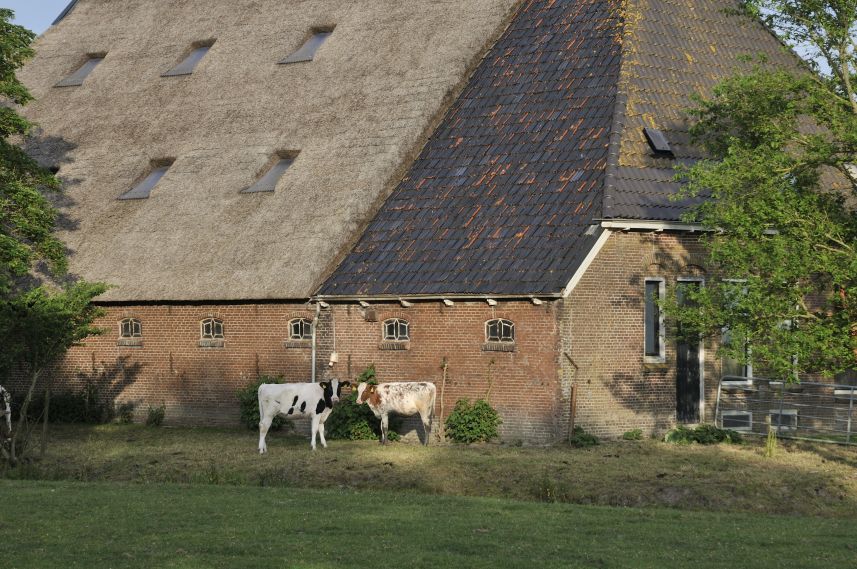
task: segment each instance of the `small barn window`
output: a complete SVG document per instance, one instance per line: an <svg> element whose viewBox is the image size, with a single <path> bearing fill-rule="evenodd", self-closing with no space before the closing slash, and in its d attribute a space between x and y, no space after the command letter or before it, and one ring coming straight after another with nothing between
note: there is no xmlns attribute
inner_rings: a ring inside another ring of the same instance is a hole
<svg viewBox="0 0 857 569"><path fill-rule="evenodd" d="M738 431L752 431L753 423L752 412L739 410L729 410L724 412L723 410L721 418L722 428Z"/></svg>
<svg viewBox="0 0 857 569"><path fill-rule="evenodd" d="M297 151L286 151L277 154L274 162L262 176L254 183L250 186L242 190L241 193L274 192L277 184L281 177L292 165L299 152Z"/></svg>
<svg viewBox="0 0 857 569"><path fill-rule="evenodd" d="M299 49L279 62L281 64L288 64L312 61L317 51L325 42L329 38L333 31L333 26L319 28L312 28L311 35Z"/></svg>
<svg viewBox="0 0 857 569"><path fill-rule="evenodd" d="M224 337L222 320L214 318L208 318L201 321L201 339L221 339Z"/></svg>
<svg viewBox="0 0 857 569"><path fill-rule="evenodd" d="M87 60L74 72L60 81L54 86L61 87L80 86L92 71L102 62L105 57L105 54L89 54Z"/></svg>
<svg viewBox="0 0 857 569"><path fill-rule="evenodd" d="M486 340L489 342L515 342L515 333L514 324L512 321L504 319L495 319L486 322Z"/></svg>
<svg viewBox="0 0 857 569"><path fill-rule="evenodd" d="M795 431L798 427L798 409L773 409L769 414L771 427L780 432L787 431Z"/></svg>
<svg viewBox="0 0 857 569"><path fill-rule="evenodd" d="M124 338L142 337L141 321L134 318L128 318L121 321L120 326L120 336Z"/></svg>
<svg viewBox="0 0 857 569"><path fill-rule="evenodd" d="M644 354L646 363L663 363L665 359L665 343L664 316L660 304L665 295L665 281L661 278L645 278L644 301Z"/></svg>
<svg viewBox="0 0 857 569"><path fill-rule="evenodd" d="M312 337L312 321L305 318L297 318L289 321L289 336L290 340L310 340Z"/></svg>
<svg viewBox="0 0 857 569"><path fill-rule="evenodd" d="M386 341L409 341L409 322L403 319L395 318L383 321L383 339Z"/></svg>
<svg viewBox="0 0 857 569"><path fill-rule="evenodd" d="M192 74L195 68L198 64L205 56L213 45L216 40L205 40L207 41L194 43L191 50L182 61L172 68L162 74L162 77L179 76Z"/></svg>
<svg viewBox="0 0 857 569"><path fill-rule="evenodd" d="M118 199L123 200L142 199L146 199L150 197L151 192L172 165L173 159L164 159L162 160L152 161L149 173L136 185L130 190L121 195Z"/></svg>
<svg viewBox="0 0 857 569"><path fill-rule="evenodd" d="M117 343L118 346L134 347L138 347L142 346L142 329L141 320L134 318L125 318L119 322L119 330L120 334Z"/></svg>

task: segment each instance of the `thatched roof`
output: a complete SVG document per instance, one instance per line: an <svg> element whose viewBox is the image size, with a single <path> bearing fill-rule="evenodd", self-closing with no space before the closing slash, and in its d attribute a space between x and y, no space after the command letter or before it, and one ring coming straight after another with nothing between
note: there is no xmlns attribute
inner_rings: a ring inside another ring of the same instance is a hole
<svg viewBox="0 0 857 569"><path fill-rule="evenodd" d="M517 0L181 0L80 0L66 17L37 40L37 56L19 75L37 98L25 113L44 127L31 152L47 164L59 165L68 190L64 238L69 246L72 273L117 285L104 298L118 301L301 298L311 295L329 266L399 179L473 66L502 31ZM272 193L239 193L257 179L281 152L301 151ZM276 64L302 45L313 28L336 28L311 63ZM117 200L148 174L155 160L176 159L146 200ZM216 40L190 76L161 77L194 48ZM53 87L94 53L107 55L79 87Z"/></svg>

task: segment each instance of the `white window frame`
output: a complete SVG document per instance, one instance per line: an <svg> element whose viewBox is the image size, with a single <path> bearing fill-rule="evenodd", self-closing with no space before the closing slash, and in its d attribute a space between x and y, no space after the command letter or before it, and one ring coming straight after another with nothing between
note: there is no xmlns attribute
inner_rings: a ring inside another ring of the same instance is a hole
<svg viewBox="0 0 857 569"><path fill-rule="evenodd" d="M646 301L647 285L650 281L659 283L658 290L658 299L661 303L665 298L666 290L666 279L663 277L647 277L644 279L643 302L643 354L645 363L666 363L666 345L665 322L665 317L663 309L660 305L657 306L659 317L658 346L658 355L646 355L646 327L648 323L646 317Z"/></svg>
<svg viewBox="0 0 857 569"><path fill-rule="evenodd" d="M386 319L382 323L382 341L387 342L410 342L410 322L402 318L396 317ZM393 324L396 334L388 336L387 331L388 324ZM401 333L404 329L404 334Z"/></svg>
<svg viewBox="0 0 857 569"><path fill-rule="evenodd" d="M293 318L288 321L288 332L290 341L309 341L312 337L312 320L304 317L296 317L298 318ZM305 336L301 335L297 336L293 333L293 326L298 325L298 323L302 323L300 325L302 329L306 328L308 322L309 336Z"/></svg>
<svg viewBox="0 0 857 569"><path fill-rule="evenodd" d="M721 385L724 387L751 387L753 384L753 368L751 358L752 352L749 343L745 343L745 353L747 361L744 365L743 363L745 380L721 380ZM721 330L721 343L723 343L723 337L729 330L729 328L724 326ZM721 356L721 373L722 375L723 363L723 356Z"/></svg>
<svg viewBox="0 0 857 569"><path fill-rule="evenodd" d="M200 320L200 340L223 340L225 336L224 328L222 319L214 317L208 317ZM211 335L205 335L205 325L210 322L211 326ZM220 331L219 335L216 331L216 325L219 323Z"/></svg>
<svg viewBox="0 0 857 569"><path fill-rule="evenodd" d="M736 410L725 410L721 412L721 428L728 429L740 432L752 432L753 420L753 415L752 411ZM746 427L726 427L723 418L727 416L745 416L743 415L749 416L749 425Z"/></svg>
<svg viewBox="0 0 857 569"><path fill-rule="evenodd" d="M784 408L782 409L773 409L769 410L770 426L778 431L776 432L787 432L785 431L793 432L797 431L799 415L798 409L794 408ZM790 416L794 416L794 425L789 424L777 426L773 418L774 415Z"/></svg>

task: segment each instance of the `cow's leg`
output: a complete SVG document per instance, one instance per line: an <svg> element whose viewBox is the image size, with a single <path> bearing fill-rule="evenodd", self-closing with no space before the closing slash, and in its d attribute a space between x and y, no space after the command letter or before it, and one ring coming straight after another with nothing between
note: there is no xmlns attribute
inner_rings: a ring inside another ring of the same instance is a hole
<svg viewBox="0 0 857 569"><path fill-rule="evenodd" d="M432 424L431 410L427 409L420 410L420 415L424 429L424 437L423 445L426 446L429 444L429 440L431 435L431 422Z"/></svg>
<svg viewBox="0 0 857 569"><path fill-rule="evenodd" d="M323 448L327 448L327 446L325 436L325 426L324 421L320 421L318 429L319 437L319 439Z"/></svg>
<svg viewBox="0 0 857 569"><path fill-rule="evenodd" d="M381 417L381 438L380 442L383 446L387 443L388 421L388 413L383 413Z"/></svg>
<svg viewBox="0 0 857 569"><path fill-rule="evenodd" d="M265 413L261 418L259 425L259 453L264 454L267 452L266 435L272 423L273 419L273 415L269 413Z"/></svg>
<svg viewBox="0 0 857 569"><path fill-rule="evenodd" d="M320 415L314 414L311 420L311 446L312 450L316 450L316 435L319 431L320 419Z"/></svg>

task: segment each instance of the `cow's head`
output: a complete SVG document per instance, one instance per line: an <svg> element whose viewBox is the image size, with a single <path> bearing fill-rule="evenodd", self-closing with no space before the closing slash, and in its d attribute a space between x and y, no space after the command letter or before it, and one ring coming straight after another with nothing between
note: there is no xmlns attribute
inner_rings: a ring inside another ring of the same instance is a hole
<svg viewBox="0 0 857 569"><path fill-rule="evenodd" d="M364 382L359 382L357 389L357 393L356 404L362 404L368 401L377 391L377 385Z"/></svg>
<svg viewBox="0 0 857 569"><path fill-rule="evenodd" d="M331 405L336 403L340 400L342 388L350 385L350 382L346 381L342 382L336 379L331 379L331 380L318 383L323 390L325 401Z"/></svg>

